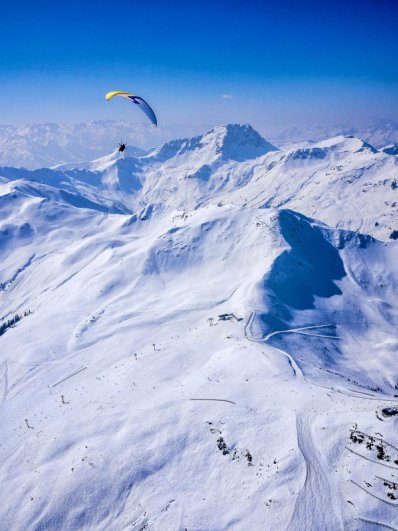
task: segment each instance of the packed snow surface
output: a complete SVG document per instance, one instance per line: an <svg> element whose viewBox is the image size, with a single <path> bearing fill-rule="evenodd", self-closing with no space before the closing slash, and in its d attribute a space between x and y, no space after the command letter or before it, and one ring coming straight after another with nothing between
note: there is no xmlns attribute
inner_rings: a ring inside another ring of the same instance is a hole
<svg viewBox="0 0 398 531"><path fill-rule="evenodd" d="M398 174L396 157L354 137L337 136L308 146L284 151L263 139L249 124L217 127L202 136L172 141L144 155L129 149L86 162L33 171L10 167L0 168L0 479L1 483L0 528L6 530L82 529L93 530L353 530L398 529L398 242L389 236L397 227Z"/></svg>

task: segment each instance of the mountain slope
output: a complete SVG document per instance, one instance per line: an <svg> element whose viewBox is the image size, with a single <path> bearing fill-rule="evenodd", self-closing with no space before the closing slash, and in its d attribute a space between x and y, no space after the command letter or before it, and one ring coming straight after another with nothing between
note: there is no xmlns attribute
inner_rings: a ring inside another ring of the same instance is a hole
<svg viewBox="0 0 398 531"><path fill-rule="evenodd" d="M395 157L380 152L358 139L346 137L338 137L319 143L310 148L303 148L280 153L278 157L269 157L265 164L255 166L252 178L244 188L231 194L228 199L232 201L244 197L248 205L287 207L317 218L333 226L372 234L379 238L388 239L395 227L398 216L396 187L398 166Z"/></svg>
<svg viewBox="0 0 398 531"><path fill-rule="evenodd" d="M329 178L330 196L350 187L340 175L350 178L361 168L358 182L384 182L385 174L395 169L394 157L376 151L356 139L336 138L308 150L274 151L247 128L217 128L202 137L172 143L139 158L116 153L75 168L66 167L36 172L0 170L0 322L4 324L0 338L0 456L3 491L0 519L5 529L153 529L158 531L180 529L351 529L395 525L397 506L393 487L398 468L397 416L385 416L382 409L397 407L398 242L338 228L339 216L329 225L285 206L297 196L294 186L311 187L311 179ZM362 205L370 205L369 195L385 189L380 186L361 196ZM268 180L275 195L267 197L281 206L266 206ZM313 198L301 198L302 210L309 210ZM370 227L374 211L360 212ZM354 223L356 213L350 211L345 219ZM341 202L354 200L352 191Z"/></svg>

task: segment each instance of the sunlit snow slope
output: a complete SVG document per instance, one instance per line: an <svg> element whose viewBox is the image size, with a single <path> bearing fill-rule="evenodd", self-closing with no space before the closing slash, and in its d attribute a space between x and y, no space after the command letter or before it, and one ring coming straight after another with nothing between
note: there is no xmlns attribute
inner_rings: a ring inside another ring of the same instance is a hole
<svg viewBox="0 0 398 531"><path fill-rule="evenodd" d="M88 163L34 171L0 168L0 448L2 499L0 506L0 528L10 530L79 529L130 530L282 530L397 529L398 499L398 406L398 242L389 236L397 229L397 159L355 138L336 137L307 149L280 151L247 125L228 125L194 138L170 142L145 156L116 152Z"/></svg>

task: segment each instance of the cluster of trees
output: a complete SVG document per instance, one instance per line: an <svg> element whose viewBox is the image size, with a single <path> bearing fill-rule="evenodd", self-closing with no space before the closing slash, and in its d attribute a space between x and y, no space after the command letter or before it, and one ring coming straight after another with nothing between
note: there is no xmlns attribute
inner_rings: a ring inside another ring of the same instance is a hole
<svg viewBox="0 0 398 531"><path fill-rule="evenodd" d="M24 317L30 314L32 312L29 310L24 312L24 313L20 315L16 314L15 316L8 320L1 323L0 326L0 336L4 334L8 328L10 328L14 326Z"/></svg>

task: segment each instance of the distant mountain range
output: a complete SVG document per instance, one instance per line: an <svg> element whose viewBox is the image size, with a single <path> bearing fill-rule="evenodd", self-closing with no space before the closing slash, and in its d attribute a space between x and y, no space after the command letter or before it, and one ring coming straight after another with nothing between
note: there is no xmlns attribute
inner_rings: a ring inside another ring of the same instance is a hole
<svg viewBox="0 0 398 531"><path fill-rule="evenodd" d="M98 157L114 149L121 142L138 147L136 153L142 153L142 150L156 146L172 138L176 134L187 134L187 129L176 126L164 126L156 128L146 123L130 123L126 121L120 121L104 120L79 123L58 123L30 124L16 127L14 126L0 125L0 164L3 165L36 169L42 167L50 167L57 164L85 161Z"/></svg>
<svg viewBox="0 0 398 531"><path fill-rule="evenodd" d="M308 142L315 142L339 135L350 136L354 136L367 142L378 148L382 148L390 144L398 143L398 124L391 120L386 119L384 120L378 120L372 123L360 127L344 124L338 124L325 126L319 125L304 126L298 124L279 130L268 136L271 140L281 146L287 146L295 143Z"/></svg>
<svg viewBox="0 0 398 531"><path fill-rule="evenodd" d="M54 124L50 123L26 125L17 127L4 125L0 126L0 165L34 169L66 163L73 163L90 160L101 156L115 148L120 141L137 147L136 154L143 153L138 150L148 150L174 138L190 136L198 132L199 126L162 125L157 129L146 123L139 124L122 121L105 120L79 123ZM342 134L355 136L379 148L389 145L398 144L398 125L390 120L380 120L365 127L353 127L345 125L323 126L319 125L309 126L298 125L278 130L267 128L261 131L276 146L285 148L297 144L308 144Z"/></svg>

